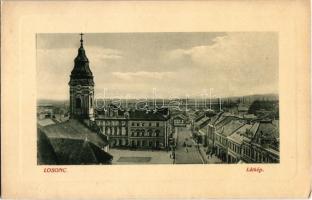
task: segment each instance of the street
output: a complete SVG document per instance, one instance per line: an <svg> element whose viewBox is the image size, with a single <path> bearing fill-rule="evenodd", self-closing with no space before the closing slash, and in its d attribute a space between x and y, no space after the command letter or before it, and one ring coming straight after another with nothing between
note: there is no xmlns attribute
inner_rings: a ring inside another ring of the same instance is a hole
<svg viewBox="0 0 312 200"><path fill-rule="evenodd" d="M196 144L192 138L191 140L191 132L188 128L184 127L176 127L177 135L177 144L175 152L176 157L175 158L175 164L203 164L204 162L196 146ZM185 142L186 146L185 148L184 144Z"/></svg>

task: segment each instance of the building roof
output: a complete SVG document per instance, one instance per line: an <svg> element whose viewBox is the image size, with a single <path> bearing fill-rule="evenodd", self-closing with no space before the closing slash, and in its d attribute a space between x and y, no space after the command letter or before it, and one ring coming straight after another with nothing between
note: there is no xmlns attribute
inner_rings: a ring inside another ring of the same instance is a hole
<svg viewBox="0 0 312 200"><path fill-rule="evenodd" d="M110 104L105 107L106 108L99 109L95 109L96 119L126 119L125 114L127 111L118 107L117 106L113 104Z"/></svg>
<svg viewBox="0 0 312 200"><path fill-rule="evenodd" d="M38 126L38 164L44 164L54 162L58 164L109 164L112 159L112 156L104 151L103 148L108 145L107 140L91 130L78 121L72 119L66 122L47 126L43 127Z"/></svg>
<svg viewBox="0 0 312 200"><path fill-rule="evenodd" d="M203 118L199 121L194 124L200 128L204 128L203 127L207 126L210 120L210 118L206 117Z"/></svg>
<svg viewBox="0 0 312 200"><path fill-rule="evenodd" d="M172 119L179 119L177 118L184 120L188 119L187 118L184 114L179 114L174 116L173 115Z"/></svg>
<svg viewBox="0 0 312 200"><path fill-rule="evenodd" d="M223 112L220 112L215 115L216 116L211 117L211 119L209 123L209 124L214 125L215 125L215 124L223 114Z"/></svg>
<svg viewBox="0 0 312 200"><path fill-rule="evenodd" d="M221 122L223 122L221 127L218 129L218 133L219 133L227 137L234 133L238 128L242 127L245 123L244 121L237 119L239 118L227 117Z"/></svg>
<svg viewBox="0 0 312 200"><path fill-rule="evenodd" d="M136 120L153 121L165 121L169 119L170 117L168 108L162 108L164 109L159 109L155 111L153 110L131 110L129 113L129 119L132 120Z"/></svg>
<svg viewBox="0 0 312 200"><path fill-rule="evenodd" d="M246 114L242 116L244 117L242 118L247 119L252 119L250 120L255 119L258 117L256 115L252 114Z"/></svg>
<svg viewBox="0 0 312 200"><path fill-rule="evenodd" d="M225 125L230 122L234 119L237 119L237 117L230 115L226 115L228 114L224 113L215 121L215 125L216 129L220 129L221 128Z"/></svg>
<svg viewBox="0 0 312 200"><path fill-rule="evenodd" d="M206 116L205 113L201 113L193 120L196 122L198 122Z"/></svg>
<svg viewBox="0 0 312 200"><path fill-rule="evenodd" d="M245 124L242 126L231 134L232 135L228 136L228 139L233 141L239 144L242 144L243 141L247 139L248 140L245 135L246 131L250 129L253 125L251 124Z"/></svg>
<svg viewBox="0 0 312 200"><path fill-rule="evenodd" d="M244 106L239 106L238 109L238 111L246 112L250 109L248 107Z"/></svg>
<svg viewBox="0 0 312 200"><path fill-rule="evenodd" d="M55 122L50 118L43 118L45 119L41 119L37 121L38 125L43 126L45 126L55 124Z"/></svg>

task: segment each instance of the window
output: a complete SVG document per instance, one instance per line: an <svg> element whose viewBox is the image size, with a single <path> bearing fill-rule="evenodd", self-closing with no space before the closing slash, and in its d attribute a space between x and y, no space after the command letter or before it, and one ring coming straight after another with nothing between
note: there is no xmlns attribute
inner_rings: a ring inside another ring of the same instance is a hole
<svg viewBox="0 0 312 200"><path fill-rule="evenodd" d="M93 105L93 98L91 96L90 102L90 106L92 109Z"/></svg>
<svg viewBox="0 0 312 200"><path fill-rule="evenodd" d="M152 126L152 123L150 121L149 126Z"/></svg>
<svg viewBox="0 0 312 200"><path fill-rule="evenodd" d="M153 136L152 135L153 132L150 128L147 132L149 136Z"/></svg>
<svg viewBox="0 0 312 200"><path fill-rule="evenodd" d="M159 122L156 122L156 126L159 127Z"/></svg>
<svg viewBox="0 0 312 200"><path fill-rule="evenodd" d="M155 130L156 137L159 137L160 131L161 130Z"/></svg>
<svg viewBox="0 0 312 200"><path fill-rule="evenodd" d="M81 99L80 98L76 98L76 108L81 108Z"/></svg>
<svg viewBox="0 0 312 200"><path fill-rule="evenodd" d="M135 126L135 124L136 123L132 122L132 126Z"/></svg>

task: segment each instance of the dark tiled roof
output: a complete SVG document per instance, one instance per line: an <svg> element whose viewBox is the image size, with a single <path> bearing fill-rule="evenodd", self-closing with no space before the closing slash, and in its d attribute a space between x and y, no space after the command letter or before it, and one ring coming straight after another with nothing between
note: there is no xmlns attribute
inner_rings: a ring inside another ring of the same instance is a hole
<svg viewBox="0 0 312 200"><path fill-rule="evenodd" d="M233 119L237 119L235 118L237 117L231 116L222 115L215 123L216 129L222 128L224 126L228 123L232 121Z"/></svg>
<svg viewBox="0 0 312 200"><path fill-rule="evenodd" d="M152 110L148 111L144 110L133 110L129 112L130 120L148 120L163 121L168 120L170 117L170 115L168 115L168 109L167 108L158 110L155 112Z"/></svg>
<svg viewBox="0 0 312 200"><path fill-rule="evenodd" d="M230 139L239 144L240 144L246 139L245 135L246 131L250 129L252 126L252 124L246 124L244 125L238 129L232 134L229 136L227 137Z"/></svg>
<svg viewBox="0 0 312 200"><path fill-rule="evenodd" d="M221 112L217 114L212 117L211 118L210 123L208 124L215 125L216 121L217 123L219 119L223 114L223 112Z"/></svg>
<svg viewBox="0 0 312 200"><path fill-rule="evenodd" d="M198 116L195 118L195 122L197 122L204 118L205 117L205 113L202 113L202 114Z"/></svg>
<svg viewBox="0 0 312 200"><path fill-rule="evenodd" d="M112 159L111 155L102 150L107 144L107 141L99 135L93 132L88 128L82 124L78 121L72 119L66 122L48 126L42 127L38 127L38 164L47 164L55 162L57 164L109 164Z"/></svg>
<svg viewBox="0 0 312 200"><path fill-rule="evenodd" d="M37 163L40 164L45 164L50 165L57 164L57 156L50 142L48 137L46 136L42 130L38 128L37 135Z"/></svg>
<svg viewBox="0 0 312 200"><path fill-rule="evenodd" d="M201 128L207 126L209 124L210 120L209 118L208 118L204 120L200 125Z"/></svg>
<svg viewBox="0 0 312 200"><path fill-rule="evenodd" d="M274 138L279 138L279 134L278 127L277 127L273 124L269 122L260 122L259 125L258 129L256 134L263 134L263 136Z"/></svg>
<svg viewBox="0 0 312 200"><path fill-rule="evenodd" d="M231 120L229 121L225 124L224 125L223 127L222 125L221 131L220 131L222 135L226 136L230 136L232 134L238 129L244 125L245 123L244 121L238 120L234 118L227 118Z"/></svg>

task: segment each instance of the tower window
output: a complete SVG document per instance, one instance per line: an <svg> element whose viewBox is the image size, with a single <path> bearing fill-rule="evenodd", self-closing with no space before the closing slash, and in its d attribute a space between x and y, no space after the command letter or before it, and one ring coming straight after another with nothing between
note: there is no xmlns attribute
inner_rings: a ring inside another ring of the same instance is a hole
<svg viewBox="0 0 312 200"><path fill-rule="evenodd" d="M81 99L80 98L76 98L76 108L81 108Z"/></svg>

